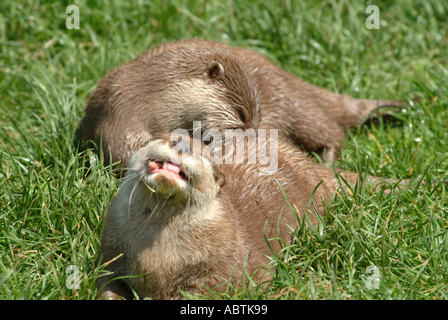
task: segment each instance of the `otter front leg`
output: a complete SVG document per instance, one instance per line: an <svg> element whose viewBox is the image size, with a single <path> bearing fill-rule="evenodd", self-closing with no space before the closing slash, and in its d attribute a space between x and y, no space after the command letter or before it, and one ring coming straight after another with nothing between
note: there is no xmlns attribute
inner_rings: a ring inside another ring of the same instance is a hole
<svg viewBox="0 0 448 320"><path fill-rule="evenodd" d="M102 300L130 300L134 298L134 297L130 289L128 284L122 280L115 280L109 281L114 277L118 277L112 275L103 280L101 278L99 285L100 289L104 284L104 286L99 297Z"/></svg>
<svg viewBox="0 0 448 320"><path fill-rule="evenodd" d="M124 279L116 279L122 276L130 274L129 271L129 265L126 256L122 254L123 250L118 242L111 242L111 245L104 245L107 241L111 241L111 233L106 230L103 234L102 241L102 247L98 256L95 262L95 266L98 268L105 261L106 265L103 270L109 273L103 275L98 278L97 288L99 289L99 298L105 300L120 300L124 299L129 300L134 298L130 285ZM108 220L106 216L106 226Z"/></svg>
<svg viewBox="0 0 448 320"><path fill-rule="evenodd" d="M318 152L317 153L321 160L325 163L329 165L332 165L334 162L340 150L340 146L339 145L337 146L329 146L325 148Z"/></svg>
<svg viewBox="0 0 448 320"><path fill-rule="evenodd" d="M104 291L100 296L100 299L103 300L123 300L123 298L118 294L110 290L106 290L108 291Z"/></svg>

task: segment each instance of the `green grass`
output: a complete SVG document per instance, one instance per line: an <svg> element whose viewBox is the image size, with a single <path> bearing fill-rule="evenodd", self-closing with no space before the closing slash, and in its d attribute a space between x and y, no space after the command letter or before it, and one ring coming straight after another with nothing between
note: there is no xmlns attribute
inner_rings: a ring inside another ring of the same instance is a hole
<svg viewBox="0 0 448 320"><path fill-rule="evenodd" d="M351 193L341 194L329 205L326 224L313 229L304 226L298 233L296 244L284 249L284 254L274 258L278 270L268 287L233 290L223 294L211 293L217 299L448 299L448 224L447 187L436 182L448 179L448 91L448 5L442 1L376 1L383 21L379 30L365 28L366 3L346 1L237 1L198 0L192 1L21 1L3 0L0 4L0 299L95 299L98 271L93 268L106 207L121 183L91 155L86 158L77 154L75 133L83 114L85 102L97 82L112 68L136 56L153 45L173 40L195 37L225 41L232 45L249 47L268 56L286 70L314 84L334 91L365 98L401 98L411 102L409 110L395 115L396 120L358 129L350 133L338 165L355 171L393 178L413 178L413 187L396 190L389 194L373 193L369 186L357 186ZM80 9L80 29L67 29L65 7L75 3ZM66 289L66 267L76 265L82 274L79 290ZM380 273L380 289L366 289L366 268L376 264ZM91 164L89 176L84 174ZM284 215L289 210L285 202Z"/></svg>

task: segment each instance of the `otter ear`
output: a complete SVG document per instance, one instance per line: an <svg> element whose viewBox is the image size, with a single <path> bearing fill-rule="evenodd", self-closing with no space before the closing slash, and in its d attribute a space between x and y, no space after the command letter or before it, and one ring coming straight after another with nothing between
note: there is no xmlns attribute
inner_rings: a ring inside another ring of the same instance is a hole
<svg viewBox="0 0 448 320"><path fill-rule="evenodd" d="M219 77L223 77L225 73L224 70L223 66L218 62L216 61L212 61L207 68L204 73L204 81L207 83L214 79L216 79Z"/></svg>
<svg viewBox="0 0 448 320"><path fill-rule="evenodd" d="M226 184L226 180L225 175L224 175L216 164L212 164L213 172L215 180L220 188L224 186Z"/></svg>

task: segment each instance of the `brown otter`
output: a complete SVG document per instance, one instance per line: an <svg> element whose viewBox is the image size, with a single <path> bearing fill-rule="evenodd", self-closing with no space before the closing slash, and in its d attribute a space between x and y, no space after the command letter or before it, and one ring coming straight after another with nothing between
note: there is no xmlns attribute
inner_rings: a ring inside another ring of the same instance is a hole
<svg viewBox="0 0 448 320"><path fill-rule="evenodd" d="M171 132L178 128L193 130L193 121L201 121L201 129L215 128L221 130L229 128L244 128L259 127L259 111L258 94L251 79L238 59L226 51L218 48L198 48L194 45L172 43L156 47L112 71L102 79L88 100L81 126L81 138L86 144L90 139L89 147L102 145L105 163L120 161L124 164L128 163L133 153L148 142L156 134L162 132Z"/></svg>
<svg viewBox="0 0 448 320"><path fill-rule="evenodd" d="M221 130L228 128L277 128L280 134L310 152L322 153L326 149L325 160L332 162L340 149L340 140L345 138L347 129L362 124L375 109L389 105L399 105L396 101L354 99L348 96L330 92L307 83L282 70L268 59L250 50L231 47L220 43L194 39L169 43L155 47L107 74L100 82L88 100L81 126L81 139L84 144L90 140L89 147L102 145L105 162L109 163L109 153L114 161L129 162L131 154L147 143L155 133L172 131L177 128L192 129L192 121L202 121L202 131L212 127Z"/></svg>
<svg viewBox="0 0 448 320"><path fill-rule="evenodd" d="M262 114L260 128L272 129L278 129L280 135L290 140L295 144L302 147L308 152L317 152L321 158L330 163L334 161L341 148L341 140L345 139L347 129L356 127L364 123L375 110L385 107L405 107L402 101L396 100L379 100L357 99L346 95L338 94L310 84L281 69L267 58L251 50L238 47L233 47L217 42L194 39L176 43L180 45L186 44L193 45L197 48L220 48L228 51L241 61L260 92L260 109Z"/></svg>
<svg viewBox="0 0 448 320"><path fill-rule="evenodd" d="M100 278L99 284L103 298L116 298L120 296L127 299L133 298L129 285L121 280L111 280L118 277L140 275L127 280L139 296L156 299L177 298L180 290L198 292L206 286L212 289L231 277L240 285L244 266L249 275L269 262L270 251L264 239L270 239L279 236L287 242L291 242L291 233L287 225L295 229L306 213L311 223L318 224L317 215L324 215L323 201L330 200L338 185L334 174L331 169L315 164L301 152L297 150L288 143L278 142L278 169L274 175L263 174L264 167L258 162L234 165L226 164L216 165L204 150L205 145L195 146L194 140L190 141L190 151L179 165L172 161L178 142L170 140L170 134L155 137L132 157L130 168L117 194L109 205L101 241L100 256L103 262L109 262L106 268L114 274ZM277 179L292 204L296 206L297 220L291 212L277 183L273 178ZM322 181L312 197L318 213L307 212L307 205L314 188ZM255 274L254 280L265 279L270 276L262 270ZM278 240L269 243L277 253L280 249ZM194 163L193 151L200 155L200 161ZM347 173L351 181L357 177L354 173Z"/></svg>

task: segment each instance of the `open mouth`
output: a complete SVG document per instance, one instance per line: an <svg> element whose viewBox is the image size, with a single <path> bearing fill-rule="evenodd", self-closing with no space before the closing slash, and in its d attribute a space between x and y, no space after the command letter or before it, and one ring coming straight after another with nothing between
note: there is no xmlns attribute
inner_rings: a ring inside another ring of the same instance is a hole
<svg viewBox="0 0 448 320"><path fill-rule="evenodd" d="M150 160L147 170L148 174L153 175L151 174L162 173L167 173L173 175L175 178L180 179L186 179L186 174L182 171L180 166L171 162L172 161L158 161Z"/></svg>

